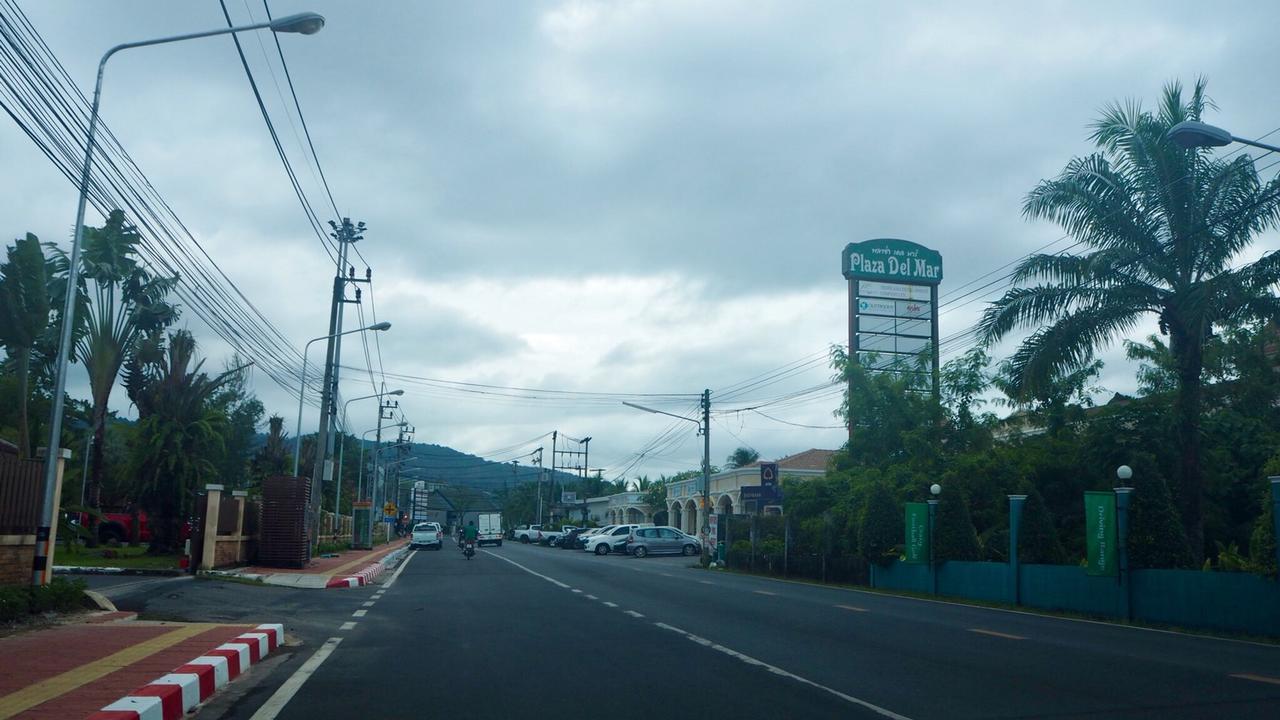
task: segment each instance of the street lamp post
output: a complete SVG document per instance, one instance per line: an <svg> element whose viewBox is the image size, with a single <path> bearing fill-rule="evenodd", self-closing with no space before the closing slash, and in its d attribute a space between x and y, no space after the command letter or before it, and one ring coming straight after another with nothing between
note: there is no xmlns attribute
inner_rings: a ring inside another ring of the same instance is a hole
<svg viewBox="0 0 1280 720"><path fill-rule="evenodd" d="M702 565L707 565L709 561L710 544L711 540L708 536L709 530L709 515L711 511L709 500L709 485L710 473L709 454L710 450L709 443L709 428L710 390L705 390L702 396L702 408L703 412L701 420L654 409L626 401L622 401L623 405L651 413L664 415L691 422L699 426L699 432L704 438L702 465L703 477L701 497L702 509L700 532L702 543Z"/></svg>
<svg viewBox="0 0 1280 720"><path fill-rule="evenodd" d="M1166 133L1166 137L1171 141L1186 149L1205 147L1220 147L1235 142L1274 152L1280 152L1280 147L1236 136L1222 128L1198 121L1183 121L1175 125Z"/></svg>
<svg viewBox="0 0 1280 720"><path fill-rule="evenodd" d="M335 474L335 515L340 515L340 493L345 450L345 442L340 443L338 464ZM374 398L381 398L384 396L403 396L404 390L395 390L390 392L378 393L354 398L345 402L343 407L342 420L342 425L345 430L346 424L347 410L350 404L357 401Z"/></svg>
<svg viewBox="0 0 1280 720"><path fill-rule="evenodd" d="M106 64L114 54L123 50L267 28L277 33L314 34L324 27L324 17L315 13L308 12L282 17L272 21L247 25L118 44L105 52L99 62L88 124L84 160L81 170L78 203L68 270L66 299L62 314L57 357L54 367L55 377L48 443L46 447L44 494L33 563L32 584L45 585L51 573L51 528L58 498L54 497L57 477L56 462L61 445L61 431L65 389L77 293L73 290L78 286L79 261L84 231L84 221L92 166L102 87Z"/></svg>
<svg viewBox="0 0 1280 720"><path fill-rule="evenodd" d="M388 322L381 322L373 325L311 339L304 347L299 396L298 414L295 429L295 446L293 476L297 477L299 472L301 433L301 422L306 383L306 372L309 348L312 344L321 340L325 340L344 335L368 331L387 331L392 325ZM314 468L313 473L319 472L319 468Z"/></svg>
<svg viewBox="0 0 1280 720"><path fill-rule="evenodd" d="M935 537L936 519L936 510L942 488L940 484L934 483L928 488L934 499L927 500L928 507L929 539L930 544L929 553L929 564L932 594L937 595L937 570L935 554L936 541Z"/></svg>

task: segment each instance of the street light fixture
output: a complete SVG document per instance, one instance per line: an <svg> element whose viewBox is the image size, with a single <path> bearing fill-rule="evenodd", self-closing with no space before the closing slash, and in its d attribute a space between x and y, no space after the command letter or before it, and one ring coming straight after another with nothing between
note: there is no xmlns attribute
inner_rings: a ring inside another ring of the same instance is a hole
<svg viewBox="0 0 1280 720"><path fill-rule="evenodd" d="M67 288L78 287L79 261L84 232L84 221L92 169L102 87L106 64L115 53L123 50L261 29L268 29L280 33L314 34L324 27L324 18L316 13L307 12L279 18L273 21L119 44L107 50L100 58L88 123L84 160L81 169L78 204L67 276ZM55 461L59 454L65 390L77 293L67 292L61 319L57 357L54 366L55 379L48 442L46 446L44 495L33 565L32 583L36 585L46 584L53 565L49 560L52 548L49 539L57 500L54 495L57 474Z"/></svg>
<svg viewBox="0 0 1280 720"><path fill-rule="evenodd" d="M1188 120L1176 124L1165 134L1168 139L1181 147L1188 149L1203 147L1220 147L1235 142L1248 145L1273 152L1280 152L1280 147L1256 141L1235 136L1225 129L1202 122Z"/></svg>
<svg viewBox="0 0 1280 720"><path fill-rule="evenodd" d="M930 493L935 497L940 495L942 488L940 484L935 483L930 486Z"/></svg>
<svg viewBox="0 0 1280 720"><path fill-rule="evenodd" d="M1126 482L1132 478L1133 472L1130 466L1126 465L1122 465L1117 468L1116 473L1119 480Z"/></svg>
<svg viewBox="0 0 1280 720"><path fill-rule="evenodd" d="M297 421L295 431L295 447L293 473L294 478L298 476L300 456L301 430L301 423L306 383L306 372L309 348L313 343L354 333L369 331L387 331L392 325L388 322L381 322L376 324L365 327L314 338L306 343L303 354L304 361L302 367Z"/></svg>

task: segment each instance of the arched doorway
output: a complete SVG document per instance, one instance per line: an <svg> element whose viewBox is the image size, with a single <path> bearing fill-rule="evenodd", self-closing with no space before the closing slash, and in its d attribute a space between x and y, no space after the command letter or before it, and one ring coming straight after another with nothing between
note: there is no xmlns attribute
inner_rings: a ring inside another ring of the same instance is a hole
<svg viewBox="0 0 1280 720"><path fill-rule="evenodd" d="M667 510L663 509L656 511L652 517L652 522L656 525L667 525L668 515Z"/></svg>
<svg viewBox="0 0 1280 720"><path fill-rule="evenodd" d="M668 524L676 528L682 528L682 516L680 504L677 502L670 505Z"/></svg>
<svg viewBox="0 0 1280 720"><path fill-rule="evenodd" d="M733 515L733 503L731 497L727 494L720 497L717 502L717 512L724 515Z"/></svg>
<svg viewBox="0 0 1280 720"><path fill-rule="evenodd" d="M683 515L684 524L682 530L689 534L697 534L697 508L693 500L691 499L686 502Z"/></svg>

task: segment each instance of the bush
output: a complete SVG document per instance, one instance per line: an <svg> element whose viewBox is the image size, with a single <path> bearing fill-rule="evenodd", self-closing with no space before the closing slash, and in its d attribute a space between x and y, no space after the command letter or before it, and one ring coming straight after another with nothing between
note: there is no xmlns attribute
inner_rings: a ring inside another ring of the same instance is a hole
<svg viewBox="0 0 1280 720"><path fill-rule="evenodd" d="M1065 560L1065 554L1058 538L1053 518L1040 493L1034 487L1029 490L1024 506L1019 530L1018 545L1019 562L1037 564L1062 564Z"/></svg>
<svg viewBox="0 0 1280 720"><path fill-rule="evenodd" d="M1277 575L1276 552L1277 539L1274 531L1273 506L1270 487L1264 490L1262 512L1257 520L1250 539L1250 556L1251 566L1261 573L1273 577Z"/></svg>
<svg viewBox="0 0 1280 720"><path fill-rule="evenodd" d="M1132 482L1133 490L1130 505L1130 526L1127 543L1130 566L1135 569L1154 568L1185 568L1193 566L1191 552L1180 517L1164 479L1152 463L1144 463L1135 470Z"/></svg>
<svg viewBox="0 0 1280 720"><path fill-rule="evenodd" d="M35 588L24 586L10 586L0 587L0 621L12 622L31 614L53 611L68 611L82 608L85 586L84 580L55 577L49 585Z"/></svg>
<svg viewBox="0 0 1280 720"><path fill-rule="evenodd" d="M944 562L949 560L974 561L980 559L981 554L975 530L971 520L966 497L963 492L954 489L942 492L936 510L935 524L937 561Z"/></svg>
<svg viewBox="0 0 1280 720"><path fill-rule="evenodd" d="M888 486L882 482L877 482L871 488L860 519L858 538L858 551L869 562L887 566L897 555L897 548L904 540L904 520L902 507L898 504Z"/></svg>

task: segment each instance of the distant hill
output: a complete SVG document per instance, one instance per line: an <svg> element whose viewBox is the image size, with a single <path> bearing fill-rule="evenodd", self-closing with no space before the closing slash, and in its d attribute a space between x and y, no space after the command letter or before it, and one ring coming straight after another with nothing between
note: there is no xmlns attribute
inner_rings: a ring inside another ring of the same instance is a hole
<svg viewBox="0 0 1280 720"><path fill-rule="evenodd" d="M525 464L514 466L509 462L505 463L495 462L445 446L427 443L415 443L409 448L412 459L405 461L406 474L411 474L421 479L493 491L522 482L537 481L538 467ZM556 470L556 483L572 482L580 480L579 476L564 471Z"/></svg>

